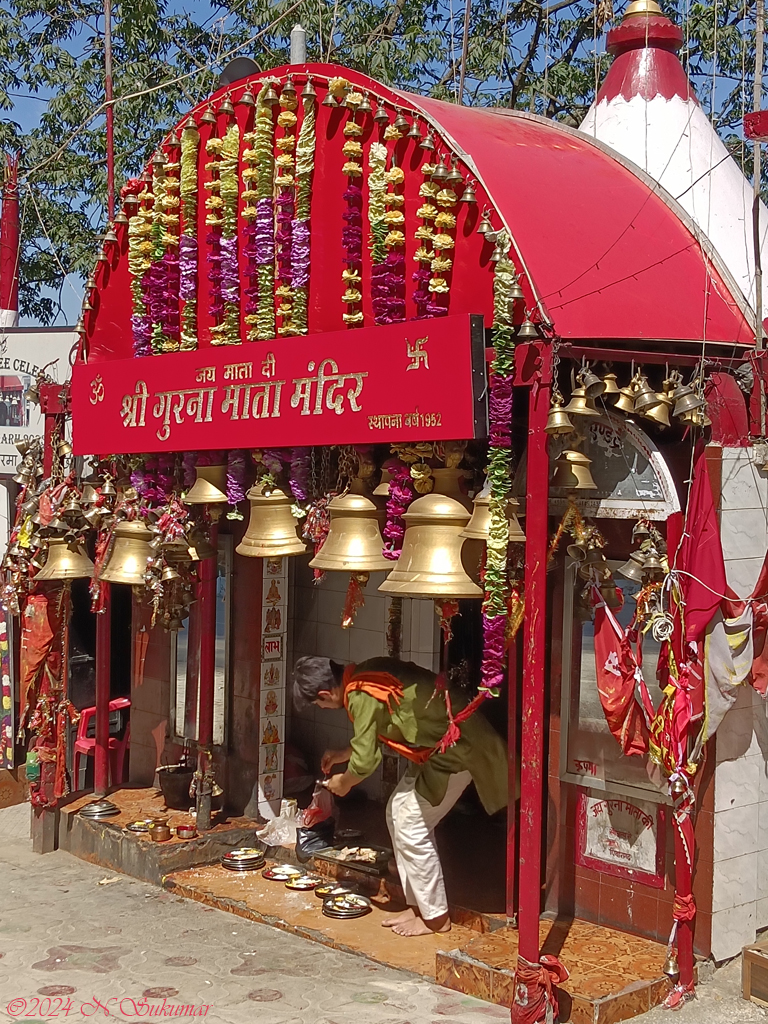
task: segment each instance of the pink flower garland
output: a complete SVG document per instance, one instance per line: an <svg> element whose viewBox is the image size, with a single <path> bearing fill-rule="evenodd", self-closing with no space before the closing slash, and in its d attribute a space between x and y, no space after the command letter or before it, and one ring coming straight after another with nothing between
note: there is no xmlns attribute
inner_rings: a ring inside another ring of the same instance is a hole
<svg viewBox="0 0 768 1024"><path fill-rule="evenodd" d="M217 321L224 315L224 302L222 292L222 269L221 238L219 232L213 231L208 234L206 241L209 247L209 251L206 257L209 268L207 276L211 283L209 308L210 316Z"/></svg>
<svg viewBox="0 0 768 1024"><path fill-rule="evenodd" d="M401 553L405 527L403 516L416 496L410 484L410 470L403 464L399 462L386 464L391 476L387 506L387 520L383 532L384 539L389 542L382 552L385 558L394 561L398 559Z"/></svg>
<svg viewBox="0 0 768 1024"><path fill-rule="evenodd" d="M230 450L227 455L227 498L229 505L236 507L245 497L244 483L245 479L245 450Z"/></svg>
<svg viewBox="0 0 768 1024"><path fill-rule="evenodd" d="M301 502L308 500L310 492L310 473L311 449L307 447L294 447L291 453L291 468L290 485L291 491L296 501Z"/></svg>

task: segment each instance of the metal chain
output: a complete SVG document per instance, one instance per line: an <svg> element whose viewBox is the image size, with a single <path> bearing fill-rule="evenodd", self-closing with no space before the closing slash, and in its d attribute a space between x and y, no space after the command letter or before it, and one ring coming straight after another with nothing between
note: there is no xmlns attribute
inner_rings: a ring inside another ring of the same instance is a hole
<svg viewBox="0 0 768 1024"><path fill-rule="evenodd" d="M353 446L343 446L339 448L337 477L336 486L336 492L341 493L349 487L350 482L357 472L359 461L356 451Z"/></svg>
<svg viewBox="0 0 768 1024"><path fill-rule="evenodd" d="M563 402L563 397L559 387L559 366L560 362L559 349L559 341L555 340L552 347L552 378L553 382L552 389L552 400L554 404Z"/></svg>

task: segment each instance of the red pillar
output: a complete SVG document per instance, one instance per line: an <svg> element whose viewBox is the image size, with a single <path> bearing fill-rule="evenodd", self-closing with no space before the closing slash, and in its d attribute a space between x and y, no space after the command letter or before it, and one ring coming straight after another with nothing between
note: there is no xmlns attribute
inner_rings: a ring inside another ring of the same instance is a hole
<svg viewBox="0 0 768 1024"><path fill-rule="evenodd" d="M516 753L517 745L517 654L516 643L512 642L508 652L507 692L508 698L508 733L507 737L508 755L508 788L506 882L506 915L509 921L516 918L518 907L518 895L515 884L518 866L516 815L516 797L518 785L518 773Z"/></svg>
<svg viewBox="0 0 768 1024"><path fill-rule="evenodd" d="M218 525L213 523L210 530L210 542L214 549L214 556L200 562L199 605L200 654L199 669L198 765L197 813L196 817L198 830L210 829L210 787L206 779L210 767L213 732L213 716L216 632L216 584L218 572Z"/></svg>
<svg viewBox="0 0 768 1024"><path fill-rule="evenodd" d="M103 610L96 615L96 663L95 730L94 769L94 793L96 797L105 797L109 788L109 706L111 691L111 585L103 582Z"/></svg>
<svg viewBox="0 0 768 1024"><path fill-rule="evenodd" d="M17 316L5 320L1 326L16 326L18 319L19 264L20 248L18 186L17 175L18 155L11 156L6 154L2 195L2 216L0 220L0 311L13 311Z"/></svg>
<svg viewBox="0 0 768 1024"><path fill-rule="evenodd" d="M549 466L545 428L550 402L550 386L536 382L530 391L527 455L525 602L522 679L522 724L519 883L519 954L532 964L539 961L539 926L541 887L541 850L544 762L544 715L546 640L546 573L548 538L548 494Z"/></svg>

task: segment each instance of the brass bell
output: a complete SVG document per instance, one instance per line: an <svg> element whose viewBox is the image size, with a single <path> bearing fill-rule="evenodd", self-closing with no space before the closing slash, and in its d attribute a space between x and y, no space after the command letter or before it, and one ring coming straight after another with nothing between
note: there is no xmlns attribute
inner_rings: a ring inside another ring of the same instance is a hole
<svg viewBox="0 0 768 1024"><path fill-rule="evenodd" d="M117 493L111 477L107 475L101 487L101 495L104 497L114 497Z"/></svg>
<svg viewBox="0 0 768 1024"><path fill-rule="evenodd" d="M604 380L596 375L591 369L587 368L580 373L578 378L587 398L594 399L600 396L605 392L606 388Z"/></svg>
<svg viewBox="0 0 768 1024"><path fill-rule="evenodd" d="M228 117L234 116L235 111L229 94L227 94L219 107L219 113L223 114Z"/></svg>
<svg viewBox="0 0 768 1024"><path fill-rule="evenodd" d="M657 576L664 573L663 566L658 557L658 553L655 547L652 546L648 548L642 563L643 573L650 576Z"/></svg>
<svg viewBox="0 0 768 1024"><path fill-rule="evenodd" d="M511 302L522 300L526 297L525 296L520 283L519 275L515 274L509 291L509 298Z"/></svg>
<svg viewBox="0 0 768 1024"><path fill-rule="evenodd" d="M63 438L58 444L56 448L56 452L60 459L72 454L73 449L71 444Z"/></svg>
<svg viewBox="0 0 768 1024"><path fill-rule="evenodd" d="M487 212L484 212L478 225L476 233L485 236L488 232L492 232L493 228L488 216Z"/></svg>
<svg viewBox="0 0 768 1024"><path fill-rule="evenodd" d="M615 610L619 610L623 605L623 599L620 590L612 579L607 579L599 584L600 593L608 608Z"/></svg>
<svg viewBox="0 0 768 1024"><path fill-rule="evenodd" d="M659 403L659 397L646 378L641 375L636 388L634 398L634 409L636 413L643 414L644 411Z"/></svg>
<svg viewBox="0 0 768 1024"><path fill-rule="evenodd" d="M508 539L509 543L525 543L525 534L521 526L517 514L521 505L516 498L511 497L508 502L509 528Z"/></svg>
<svg viewBox="0 0 768 1024"><path fill-rule="evenodd" d="M446 495L431 493L415 500L404 515L406 526L401 555L379 590L386 593L410 597L456 599L482 597L482 589L473 582L464 570L461 559L463 540L462 533L471 518L468 510L456 500Z"/></svg>
<svg viewBox="0 0 768 1024"><path fill-rule="evenodd" d="M117 213L115 217L115 224L126 225L130 222L125 212L121 208Z"/></svg>
<svg viewBox="0 0 768 1024"><path fill-rule="evenodd" d="M39 390L35 384L33 384L24 391L23 396L26 401L35 404L39 404L40 398Z"/></svg>
<svg viewBox="0 0 768 1024"><path fill-rule="evenodd" d="M426 136L422 140L419 145L419 148L429 152L434 151L435 147L434 138L431 129L429 129Z"/></svg>
<svg viewBox="0 0 768 1024"><path fill-rule="evenodd" d="M581 562L586 559L588 548L587 538L583 536L575 539L572 543L567 546L567 554L575 561Z"/></svg>
<svg viewBox="0 0 768 1024"><path fill-rule="evenodd" d="M688 790L684 779L680 775L676 775L671 784L670 789L671 796L681 796Z"/></svg>
<svg viewBox="0 0 768 1024"><path fill-rule="evenodd" d="M223 503L227 502L226 487L226 480L227 466L223 465L196 466L196 481L183 499L186 504L208 504Z"/></svg>
<svg viewBox="0 0 768 1024"><path fill-rule="evenodd" d="M71 545L62 537L52 537L49 542L46 560L44 566L35 576L35 580L68 580L93 577L94 566L84 549L79 545Z"/></svg>
<svg viewBox="0 0 768 1024"><path fill-rule="evenodd" d="M161 578L162 582L167 583L180 578L180 575L176 569L171 565L167 564L164 569Z"/></svg>
<svg viewBox="0 0 768 1024"><path fill-rule="evenodd" d="M580 565L578 571L579 576L585 579L591 579L596 576L604 581L611 577L611 570L601 550L594 550L587 553L587 557Z"/></svg>
<svg viewBox="0 0 768 1024"><path fill-rule="evenodd" d="M672 980L676 980L679 976L679 967L676 949L670 947L667 952L667 955L662 969L664 974Z"/></svg>
<svg viewBox="0 0 768 1024"><path fill-rule="evenodd" d="M655 423L661 427L668 427L670 424L669 414L672 407L672 400L662 393L657 393L658 404L650 407L643 413L643 417Z"/></svg>
<svg viewBox="0 0 768 1024"><path fill-rule="evenodd" d="M554 397L553 403L549 411L545 430L546 434L555 435L571 433L574 429L574 426L567 413L563 408L562 403L562 398L559 394Z"/></svg>
<svg viewBox="0 0 768 1024"><path fill-rule="evenodd" d="M100 521L103 513L102 509L95 507L90 507L83 515L84 518L92 528L96 528Z"/></svg>
<svg viewBox="0 0 768 1024"><path fill-rule="evenodd" d="M57 515L56 517L50 520L45 529L55 532L67 532L69 529L69 525Z"/></svg>
<svg viewBox="0 0 768 1024"><path fill-rule="evenodd" d="M84 505L89 505L94 503L98 497L94 484L87 482L83 484L80 502Z"/></svg>
<svg viewBox="0 0 768 1024"><path fill-rule="evenodd" d="M445 183L449 176L449 171L442 157L441 157L432 174L432 180L441 184Z"/></svg>
<svg viewBox="0 0 768 1024"><path fill-rule="evenodd" d="M698 427L702 427L710 426L712 422L703 409L697 409L680 417L681 421Z"/></svg>
<svg viewBox="0 0 768 1024"><path fill-rule="evenodd" d="M322 102L321 106L335 108L338 106L336 99L330 91L328 91L325 96Z"/></svg>
<svg viewBox="0 0 768 1024"><path fill-rule="evenodd" d="M563 410L568 414L573 414L581 416L594 417L599 417L601 414L595 406L593 401L587 397L583 387L578 387L573 390L570 402Z"/></svg>
<svg viewBox="0 0 768 1024"><path fill-rule="evenodd" d="M189 542L187 546L185 558L179 560L187 560L200 561L215 557L217 552L204 532L199 529L194 529L188 537ZM167 548L166 550L166 559L167 557Z"/></svg>
<svg viewBox="0 0 768 1024"><path fill-rule="evenodd" d="M351 572L364 572L381 571L391 567L392 562L382 555L383 541L380 528L385 514L367 496L350 492L333 498L328 505L330 516L330 527L325 542L317 554L309 563L310 567L325 570Z"/></svg>
<svg viewBox="0 0 768 1024"><path fill-rule="evenodd" d="M383 105L379 104L374 115L374 121L382 125L384 124L388 124L390 119L387 111Z"/></svg>
<svg viewBox="0 0 768 1024"><path fill-rule="evenodd" d="M409 123L400 110L398 112L394 122L394 126L402 135L409 127Z"/></svg>
<svg viewBox="0 0 768 1024"><path fill-rule="evenodd" d="M28 487L34 483L34 476L24 471L20 471L12 477L13 481L24 487Z"/></svg>
<svg viewBox="0 0 768 1024"><path fill-rule="evenodd" d="M250 87L247 87L238 102L239 104L251 107L255 106L256 101Z"/></svg>
<svg viewBox="0 0 768 1024"><path fill-rule="evenodd" d="M279 97L272 84L270 83L261 98L263 104L273 106L279 103Z"/></svg>
<svg viewBox="0 0 768 1024"><path fill-rule="evenodd" d="M642 582L644 558L640 551L634 551L630 553L628 560L616 570L626 578L638 583Z"/></svg>
<svg viewBox="0 0 768 1024"><path fill-rule="evenodd" d="M523 322L516 332L516 338L523 341L537 339L539 338L539 333L536 327L527 316L526 316Z"/></svg>
<svg viewBox="0 0 768 1024"><path fill-rule="evenodd" d="M297 96L295 87L291 76L288 76L285 83L282 88L281 93L281 98L285 100L290 104L295 103Z"/></svg>
<svg viewBox="0 0 768 1024"><path fill-rule="evenodd" d="M582 453L574 450L566 449L558 457L555 461L555 470L550 486L574 490L597 489L589 468L592 460Z"/></svg>
<svg viewBox="0 0 768 1024"><path fill-rule="evenodd" d="M614 403L614 407L620 411L628 415L633 414L635 410L634 401L635 393L632 385L620 388L618 396Z"/></svg>
<svg viewBox="0 0 768 1024"><path fill-rule="evenodd" d="M452 164L446 179L445 184L453 188L457 188L463 185L464 180L461 173L454 162Z"/></svg>
<svg viewBox="0 0 768 1024"><path fill-rule="evenodd" d="M250 503L250 515L247 529L240 544L236 548L237 553L249 557L278 557L305 553L308 547L300 538L297 531L298 521L291 512L292 498L279 488L265 491L264 483L256 483L248 492L247 497Z"/></svg>
<svg viewBox="0 0 768 1024"><path fill-rule="evenodd" d="M379 484L373 489L373 495L387 497L389 496L389 487L392 477L388 468L384 467Z"/></svg>
<svg viewBox="0 0 768 1024"><path fill-rule="evenodd" d="M465 475L461 469L448 467L440 467L432 470L433 488L432 493L445 495L452 498L465 506L469 512L471 506L471 501L460 485Z"/></svg>
<svg viewBox="0 0 768 1024"><path fill-rule="evenodd" d="M365 115L369 114L373 112L373 108L370 102L369 94L365 91L362 101L357 108L357 112Z"/></svg>
<svg viewBox="0 0 768 1024"><path fill-rule="evenodd" d="M304 100L316 100L317 94L310 77L308 79L301 93L301 98Z"/></svg>
<svg viewBox="0 0 768 1024"><path fill-rule="evenodd" d="M115 527L113 545L99 579L106 582L131 584L140 586L144 584L144 577L148 562L152 557L152 550L149 544L151 533L142 521L122 521Z"/></svg>
<svg viewBox="0 0 768 1024"><path fill-rule="evenodd" d="M464 203L475 204L477 203L476 194L472 183L468 183L465 188L459 200Z"/></svg>
<svg viewBox="0 0 768 1024"><path fill-rule="evenodd" d="M496 245L490 258L490 262L495 263L500 262L503 256L503 251Z"/></svg>
<svg viewBox="0 0 768 1024"><path fill-rule="evenodd" d="M411 125L410 129L405 137L420 141L422 137L417 123L415 119Z"/></svg>
<svg viewBox="0 0 768 1024"><path fill-rule="evenodd" d="M217 122L216 116L210 103L209 103L200 120L202 124L208 124L215 125Z"/></svg>
<svg viewBox="0 0 768 1024"><path fill-rule="evenodd" d="M474 498L472 515L468 524L462 531L460 536L466 539L487 542L490 535L491 518L490 509L490 483L487 481L478 495ZM524 543L526 538L518 519L519 501L515 498L509 498L507 505L508 527L508 543Z"/></svg>
<svg viewBox="0 0 768 1024"><path fill-rule="evenodd" d="M632 532L632 540L645 539L650 537L650 530L648 524L643 520L639 520L634 526Z"/></svg>
<svg viewBox="0 0 768 1024"><path fill-rule="evenodd" d="M704 399L695 393L693 389L690 385L679 385L672 394L671 398L674 403L673 414L676 417L682 417L694 411L702 408L705 404Z"/></svg>
<svg viewBox="0 0 768 1024"><path fill-rule="evenodd" d="M20 455L24 456L31 446L31 442L28 438L23 438L16 442L15 446Z"/></svg>
<svg viewBox="0 0 768 1024"><path fill-rule="evenodd" d="M608 373L604 375L603 380L605 387L602 393L604 398L611 396L617 396L620 394L620 390L618 386L616 373Z"/></svg>

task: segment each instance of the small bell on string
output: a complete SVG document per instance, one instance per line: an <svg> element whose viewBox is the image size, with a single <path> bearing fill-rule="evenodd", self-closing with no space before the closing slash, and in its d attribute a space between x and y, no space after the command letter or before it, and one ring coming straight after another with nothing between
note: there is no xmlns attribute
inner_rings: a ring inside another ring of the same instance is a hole
<svg viewBox="0 0 768 1024"><path fill-rule="evenodd" d="M325 96L321 104L322 106L326 107L337 108L338 104L336 99L330 91L328 91Z"/></svg>
<svg viewBox="0 0 768 1024"><path fill-rule="evenodd" d="M409 123L400 110L398 112L394 122L394 127L399 131L401 135L409 128Z"/></svg>
<svg viewBox="0 0 768 1024"><path fill-rule="evenodd" d="M373 108L370 102L369 94L366 91L363 95L363 99L357 109L357 113L365 115L371 114L373 112Z"/></svg>
<svg viewBox="0 0 768 1024"><path fill-rule="evenodd" d="M602 395L606 389L606 385L604 380L596 375L590 368L586 368L578 375L578 379L587 397L591 399L594 399Z"/></svg>
<svg viewBox="0 0 768 1024"><path fill-rule="evenodd" d="M379 590L385 593L416 598L480 598L483 590L471 581L462 564L461 552L464 541L461 535L470 520L470 514L462 504L447 495L432 493L415 500L404 515L406 526L401 555Z"/></svg>
<svg viewBox="0 0 768 1024"><path fill-rule="evenodd" d="M579 574L582 578L588 579L592 578L596 575L603 580L607 580L611 576L611 571L606 559L601 548L594 546L588 548L585 559L581 563L578 570Z"/></svg>
<svg viewBox="0 0 768 1024"><path fill-rule="evenodd" d="M493 231L492 223L489 220L487 211L484 211L480 221L476 230L476 233L484 236Z"/></svg>
<svg viewBox="0 0 768 1024"><path fill-rule="evenodd" d="M410 129L405 137L412 139L420 141L422 137L416 120L414 120L411 125Z"/></svg>
<svg viewBox="0 0 768 1024"><path fill-rule="evenodd" d="M606 399L611 398L620 394L620 390L618 386L616 373L606 373L603 378L603 382L605 386L603 393L603 398Z"/></svg>
<svg viewBox="0 0 768 1024"><path fill-rule="evenodd" d="M111 476L107 474L103 483L100 489L102 497L113 498L117 492Z"/></svg>
<svg viewBox="0 0 768 1024"><path fill-rule="evenodd" d="M301 93L301 98L305 100L316 100L317 94L310 77L308 79Z"/></svg>
<svg viewBox="0 0 768 1024"><path fill-rule="evenodd" d="M617 571L626 578L638 583L642 582L644 558L640 551L632 551L629 556L627 562L620 566Z"/></svg>
<svg viewBox="0 0 768 1024"><path fill-rule="evenodd" d="M291 76L288 76L285 83L282 88L281 93L281 99L288 105L292 105L297 102L297 93Z"/></svg>
<svg viewBox="0 0 768 1024"><path fill-rule="evenodd" d="M662 575L664 571L663 566L658 556L658 552L655 547L649 546L645 554L642 565L643 573L652 578L657 578Z"/></svg>
<svg viewBox="0 0 768 1024"><path fill-rule="evenodd" d="M276 106L279 102L279 97L272 84L270 83L263 95L262 99L262 103L269 106Z"/></svg>
<svg viewBox="0 0 768 1024"><path fill-rule="evenodd" d="M255 98L249 86L247 87L238 102L241 105L249 107L254 107L256 104Z"/></svg>
<svg viewBox="0 0 768 1024"><path fill-rule="evenodd" d="M563 410L568 414L574 414L579 416L594 417L598 417L602 414L595 406L593 401L585 395L584 387L578 387L573 390L570 402Z"/></svg>
<svg viewBox="0 0 768 1024"><path fill-rule="evenodd" d="M518 274L515 274L512 281L508 294L511 302L523 300L525 297L524 293L520 284L520 279Z"/></svg>
<svg viewBox="0 0 768 1024"><path fill-rule="evenodd" d="M599 584L600 593L608 608L615 611L623 608L623 595L621 590L610 577Z"/></svg>
<svg viewBox="0 0 768 1024"><path fill-rule="evenodd" d="M640 376L637 383L634 396L634 408L635 412L642 415L647 410L659 403L659 397L645 376Z"/></svg>
<svg viewBox="0 0 768 1024"><path fill-rule="evenodd" d="M592 477L589 467L593 461L579 451L565 449L554 462L555 470L551 483L551 487L558 487L570 490L577 490L596 489L596 485Z"/></svg>
<svg viewBox="0 0 768 1024"><path fill-rule="evenodd" d="M454 163L453 162L446 179L445 184L450 187L456 189L463 186L464 181L463 176Z"/></svg>
<svg viewBox="0 0 768 1024"><path fill-rule="evenodd" d="M476 193L472 183L470 182L465 187L460 199L461 203L473 204L477 203Z"/></svg>
<svg viewBox="0 0 768 1024"><path fill-rule="evenodd" d="M335 497L329 502L330 526L326 539L319 551L310 562L310 567L322 570L353 572L369 572L389 569L393 563L382 555L383 543L381 529L384 513L367 496L350 492Z"/></svg>
<svg viewBox="0 0 768 1024"><path fill-rule="evenodd" d="M650 407L642 414L645 418L653 422L658 426L663 428L670 426L670 420L669 416L672 405L672 400L662 393L657 393L658 404Z"/></svg>
<svg viewBox="0 0 768 1024"><path fill-rule="evenodd" d="M634 403L635 391L631 384L620 389L618 396L614 403L614 408L628 415L634 414L635 408Z"/></svg>
<svg viewBox="0 0 768 1024"><path fill-rule="evenodd" d="M151 534L143 522L135 520L122 522L115 527L113 544L105 565L98 578L103 581L143 586L147 564L152 557L152 550L149 544Z"/></svg>
<svg viewBox="0 0 768 1024"><path fill-rule="evenodd" d="M380 125L389 124L390 117L385 107L379 103L373 118L375 122L379 123Z"/></svg>
<svg viewBox="0 0 768 1024"><path fill-rule="evenodd" d="M680 384L672 393L671 398L674 403L673 414L676 417L683 417L688 414L703 407L705 403L704 399L695 393L693 388L689 385Z"/></svg>
<svg viewBox="0 0 768 1024"><path fill-rule="evenodd" d="M71 444L66 439L62 439L57 445L56 452L59 458L64 458L72 454L73 449Z"/></svg>
<svg viewBox="0 0 768 1024"><path fill-rule="evenodd" d="M210 103L209 103L201 117L201 124L208 124L215 125L217 122L216 116Z"/></svg>
<svg viewBox="0 0 768 1024"><path fill-rule="evenodd" d="M678 797L683 795L687 792L688 788L686 785L685 780L678 774L672 779L670 787L670 794L674 797Z"/></svg>
<svg viewBox="0 0 768 1024"><path fill-rule="evenodd" d="M219 107L219 112L228 117L234 116L235 111L229 94L227 94Z"/></svg>
<svg viewBox="0 0 768 1024"><path fill-rule="evenodd" d="M227 469L226 465L198 466L196 468L196 481L183 499L185 504L218 504L227 502L226 487L226 477Z"/></svg>
<svg viewBox="0 0 768 1024"><path fill-rule="evenodd" d="M673 981L677 981L680 973L677 952L673 947L669 947L667 953L662 969L664 974Z"/></svg>
<svg viewBox="0 0 768 1024"><path fill-rule="evenodd" d="M84 549L77 544L71 545L62 537L52 537L49 542L46 559L44 565L36 575L34 580L68 580L84 578L90 578L93 574L94 566Z"/></svg>
<svg viewBox="0 0 768 1024"><path fill-rule="evenodd" d="M180 578L180 574L178 572L172 565L169 564L165 566L161 577L162 583L168 583Z"/></svg>
<svg viewBox="0 0 768 1024"><path fill-rule="evenodd" d="M586 536L578 536L572 543L567 546L567 553L574 561L581 562L586 559L588 548L588 542Z"/></svg>
<svg viewBox="0 0 768 1024"><path fill-rule="evenodd" d="M530 320L527 315L518 329L516 333L516 338L521 341L536 340L540 337L539 332L535 325Z"/></svg>
<svg viewBox="0 0 768 1024"><path fill-rule="evenodd" d="M298 521L291 512L292 500L284 491L276 487L268 491L263 483L257 483L246 493L250 504L250 514L247 530L236 550L238 554L250 557L279 557L306 553L307 547L298 534Z"/></svg>
<svg viewBox="0 0 768 1024"><path fill-rule="evenodd" d="M552 405L550 408L545 429L546 433L552 435L566 434L570 433L574 430L574 426L567 413L563 408L563 400L561 394L557 393L554 396Z"/></svg>
<svg viewBox="0 0 768 1024"><path fill-rule="evenodd" d="M449 176L449 171L442 157L441 157L432 174L432 180L441 184L445 183Z"/></svg>
<svg viewBox="0 0 768 1024"><path fill-rule="evenodd" d="M419 148L428 152L431 152L435 150L434 136L431 129L428 129L427 135L422 140L419 144Z"/></svg>

